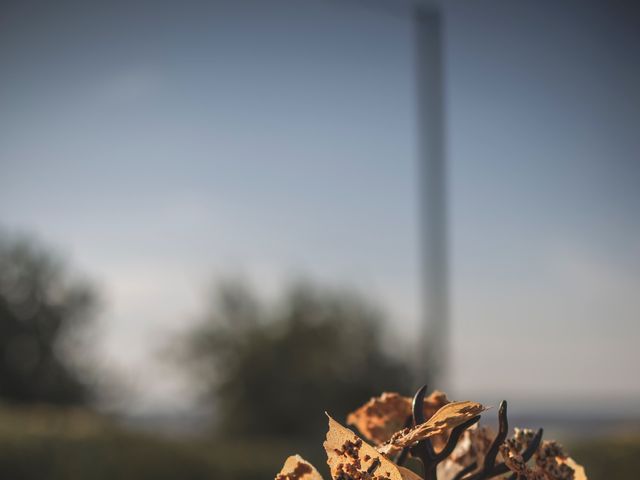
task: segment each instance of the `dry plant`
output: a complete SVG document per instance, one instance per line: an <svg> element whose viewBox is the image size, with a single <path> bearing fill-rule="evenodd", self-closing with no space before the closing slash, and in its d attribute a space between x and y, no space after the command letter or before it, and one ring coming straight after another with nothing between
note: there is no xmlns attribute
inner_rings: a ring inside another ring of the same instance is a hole
<svg viewBox="0 0 640 480"><path fill-rule="evenodd" d="M332 480L483 480L493 478L513 480L587 480L584 469L565 453L557 442L542 440L543 430L515 429L512 437L508 439L507 401L500 403L498 414L499 423L497 434L486 426L479 427L480 414L487 409L482 405L473 401L450 402L444 393L435 391L426 397L427 388L423 385L412 399L388 392L372 399L347 417L347 423L356 427L367 442L329 416L329 428L324 445ZM276 480L323 480L317 470L300 456L294 455L287 459ZM404 466L410 457L417 459L422 466L420 475Z"/></svg>

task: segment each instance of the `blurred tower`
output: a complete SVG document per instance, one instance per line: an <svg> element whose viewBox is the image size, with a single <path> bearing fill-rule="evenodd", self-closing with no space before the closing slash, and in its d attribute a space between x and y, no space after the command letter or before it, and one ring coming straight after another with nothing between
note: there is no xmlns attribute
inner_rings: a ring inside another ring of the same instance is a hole
<svg viewBox="0 0 640 480"><path fill-rule="evenodd" d="M449 343L448 336L448 320L449 314L447 249L445 138L443 67L443 51L441 17L438 9L418 4L413 9L415 36L419 140L420 198L420 216L423 251L423 280L424 284L423 311L424 318L417 357L416 373L418 383L429 381L434 388L446 388Z"/></svg>
<svg viewBox="0 0 640 480"><path fill-rule="evenodd" d="M423 320L416 347L417 351L414 370L417 385L427 382L434 388L446 389L447 385L447 368L449 357L449 330L448 257L445 146L442 21L438 3L431 0L355 0L362 6L377 8L392 14L412 17L415 41L414 48L416 55L415 62L417 105L419 172L420 177L419 190L420 199L419 216L422 249L423 301L422 306Z"/></svg>

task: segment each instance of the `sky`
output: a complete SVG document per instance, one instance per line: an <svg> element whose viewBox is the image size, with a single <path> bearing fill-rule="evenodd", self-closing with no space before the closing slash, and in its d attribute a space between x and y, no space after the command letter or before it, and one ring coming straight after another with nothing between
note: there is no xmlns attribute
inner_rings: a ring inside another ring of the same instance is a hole
<svg viewBox="0 0 640 480"><path fill-rule="evenodd" d="M421 260L414 33L410 17L401 11L350 1L237 0L209 2L3 2L0 12L0 226L9 231L28 232L61 250L77 270L93 280L102 291L101 341L96 354L125 378L131 389L126 408L142 411L190 408L185 382L159 360L164 342L201 316L211 287L220 278L240 275L266 296L274 296L294 277L355 288L379 302L390 316L389 329L409 343L420 324ZM456 397L517 398L534 406L578 399L589 405L631 408L639 403L640 275L640 142L636 131L640 121L640 15L630 2L489 2L447 2L443 4L451 291L451 389Z"/></svg>

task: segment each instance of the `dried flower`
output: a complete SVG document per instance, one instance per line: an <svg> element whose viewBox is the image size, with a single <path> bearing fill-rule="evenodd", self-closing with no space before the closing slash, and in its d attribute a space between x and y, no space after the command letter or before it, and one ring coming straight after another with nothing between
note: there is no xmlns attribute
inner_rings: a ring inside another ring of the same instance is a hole
<svg viewBox="0 0 640 480"><path fill-rule="evenodd" d="M517 480L587 480L584 468L566 455L562 447L555 441L541 441L542 432L516 428L512 437L508 439L507 403L502 401L499 411L499 430L496 435L488 428L474 425L486 408L478 403L467 401L450 403L442 392L435 392L425 399L426 386L415 394L413 401L396 393L385 393L373 399L348 416L348 422L357 426L366 438L378 444L377 449L329 417L329 428L324 445L332 480L450 480L484 480L501 477L506 474ZM296 454L287 459L276 480L322 480L321 476L312 465ZM402 466L408 453L416 456L424 466L423 478ZM409 418L421 423L403 429ZM439 441L443 447L436 449L433 440ZM423 405L424 413L418 406Z"/></svg>

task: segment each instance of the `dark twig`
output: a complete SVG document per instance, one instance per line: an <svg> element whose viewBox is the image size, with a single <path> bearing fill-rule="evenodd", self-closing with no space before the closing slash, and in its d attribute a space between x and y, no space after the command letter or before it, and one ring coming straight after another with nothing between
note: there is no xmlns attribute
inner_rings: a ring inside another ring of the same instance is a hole
<svg viewBox="0 0 640 480"><path fill-rule="evenodd" d="M425 422L426 420L424 416L424 400L428 386L425 384L417 390L413 398L412 405L412 411L414 426Z"/></svg>
<svg viewBox="0 0 640 480"><path fill-rule="evenodd" d="M451 454L463 432L468 428L479 421L480 416L476 416L459 425L453 429L444 447L440 452L436 453L429 438L422 440L410 449L411 454L420 459L423 464L425 480L437 480L437 465ZM425 385L416 392L413 399L412 410L414 426L425 422L424 413L424 398L428 387Z"/></svg>
<svg viewBox="0 0 640 480"><path fill-rule="evenodd" d="M523 459L526 463L530 459L537 450L541 442L542 437L543 433L543 429L541 427L536 433L532 440L522 454Z"/></svg>
<svg viewBox="0 0 640 480"><path fill-rule="evenodd" d="M460 471L454 476L453 480L460 480L467 474L473 471L477 468L477 464L475 461Z"/></svg>
<svg viewBox="0 0 640 480"><path fill-rule="evenodd" d="M455 448L462 434L470 427L479 421L479 415L453 428L445 445L440 451L436 453L431 440L427 438L420 441L411 447L404 447L396 458L396 463L401 466L406 460L409 453L420 459L423 465L424 473L424 480L437 480L437 467L439 463L448 458ZM505 399L500 405L498 412L499 429L489 448L481 468L478 472L472 473L479 467L475 461L457 473L452 480L486 480L501 475L510 473L508 468L504 462L496 463L500 447L506 440L509 428L507 413L507 403ZM425 422L424 409L424 400L428 386L424 385L414 395L412 405L412 415L405 424L405 428L416 426ZM530 460L539 447L544 430L539 429L525 449L520 453L525 463ZM509 480L517 480L517 475L510 475ZM376 470L377 466L372 465L371 469Z"/></svg>
<svg viewBox="0 0 640 480"><path fill-rule="evenodd" d="M499 430L496 437L493 441L485 458L482 470L476 473L464 478L464 480L484 480L509 473L509 469L504 462L495 463L499 448L504 442L508 433L507 404L504 400L500 406L498 414L499 422ZM522 454L522 457L525 463L531 458L538 448L544 431L540 428L534 437ZM458 480L462 480L461 476Z"/></svg>
<svg viewBox="0 0 640 480"><path fill-rule="evenodd" d="M403 466L406 461L408 457L409 451L409 447L405 447L400 452L395 460L395 463L400 466Z"/></svg>
<svg viewBox="0 0 640 480"><path fill-rule="evenodd" d="M484 480L492 477L498 475L497 470L501 470L503 466L506 468L503 463L496 465L495 463L500 445L504 443L508 433L507 403L504 399L500 405L498 412L499 430L490 447L485 457L482 469L478 472L465 478L464 480Z"/></svg>
<svg viewBox="0 0 640 480"><path fill-rule="evenodd" d="M431 441L427 438L419 442L410 449L411 454L419 458L423 464L424 474L424 480L436 480L437 478L434 464L435 454ZM414 427L425 422L424 411L424 399L427 389L427 385L423 385L414 396L412 406L412 410Z"/></svg>
<svg viewBox="0 0 640 480"><path fill-rule="evenodd" d="M508 434L507 401L503 400L500 405L498 412L499 426L499 430L488 451L485 457L483 467L483 473L488 474L495 465L495 463L499 448L504 442Z"/></svg>
<svg viewBox="0 0 640 480"><path fill-rule="evenodd" d="M456 446L461 435L470 427L475 424L480 420L480 416L478 415L455 427L452 431L449 437L445 446L441 451L437 453L436 458L438 463L443 460L447 458L453 451Z"/></svg>

